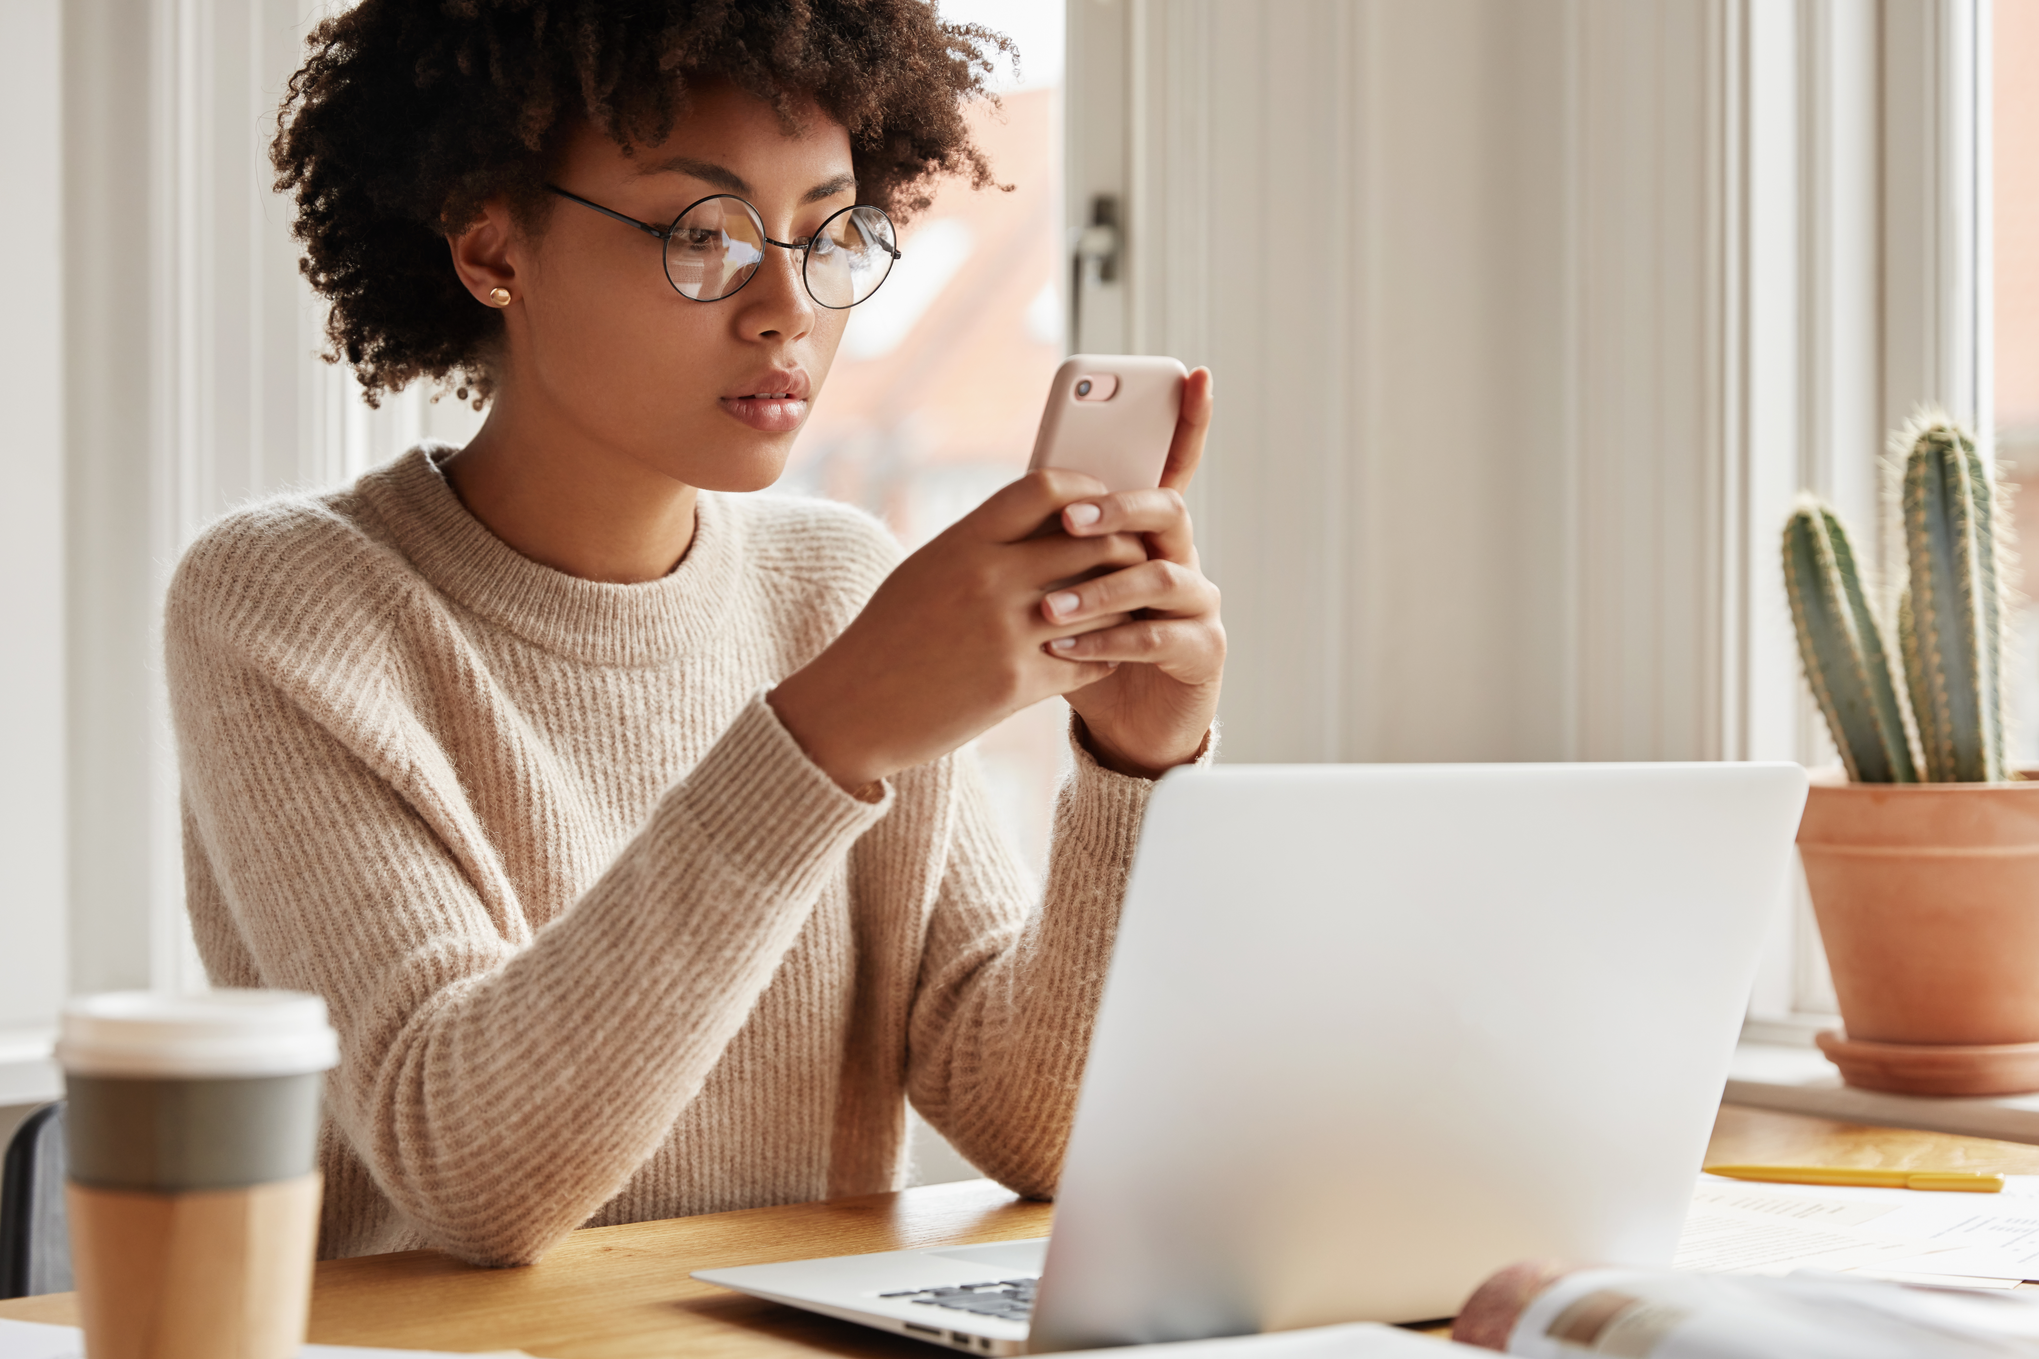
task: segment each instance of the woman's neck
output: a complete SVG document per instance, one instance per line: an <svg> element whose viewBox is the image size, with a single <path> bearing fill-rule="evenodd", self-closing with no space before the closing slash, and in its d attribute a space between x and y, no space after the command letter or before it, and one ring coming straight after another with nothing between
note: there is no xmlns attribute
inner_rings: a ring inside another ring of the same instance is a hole
<svg viewBox="0 0 2039 1359"><path fill-rule="evenodd" d="M512 389L498 392L485 423L473 440L444 464L449 481L465 507L498 538L525 557L570 575L599 582L636 583L658 579L673 570L684 556L694 535L696 489L650 468L545 412L544 404L518 401Z"/></svg>

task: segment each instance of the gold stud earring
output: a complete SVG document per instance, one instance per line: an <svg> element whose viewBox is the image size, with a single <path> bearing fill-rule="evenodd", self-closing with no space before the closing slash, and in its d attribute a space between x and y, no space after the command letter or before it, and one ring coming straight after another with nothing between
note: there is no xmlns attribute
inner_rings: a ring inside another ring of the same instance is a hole
<svg viewBox="0 0 2039 1359"><path fill-rule="evenodd" d="M488 294L489 302L498 307L507 307L512 300L512 295L508 289L501 287L495 287Z"/></svg>

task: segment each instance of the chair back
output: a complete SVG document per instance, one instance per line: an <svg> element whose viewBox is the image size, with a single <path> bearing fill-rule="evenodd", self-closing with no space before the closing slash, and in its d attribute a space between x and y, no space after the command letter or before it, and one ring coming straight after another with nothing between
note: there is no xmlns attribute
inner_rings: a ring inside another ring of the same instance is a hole
<svg viewBox="0 0 2039 1359"><path fill-rule="evenodd" d="M64 1188L67 1165L63 1102L37 1108L17 1129L8 1145L0 1172L0 1299L68 1291L73 1287Z"/></svg>

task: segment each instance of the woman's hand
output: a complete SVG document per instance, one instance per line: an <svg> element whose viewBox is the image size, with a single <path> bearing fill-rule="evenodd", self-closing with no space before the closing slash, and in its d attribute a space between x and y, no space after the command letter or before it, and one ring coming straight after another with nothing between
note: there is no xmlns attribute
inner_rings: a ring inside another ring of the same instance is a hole
<svg viewBox="0 0 2039 1359"><path fill-rule="evenodd" d="M1146 545L1146 561L1051 593L1041 604L1042 619L1078 632L1048 642L1049 652L1078 664L1119 663L1116 671L1066 696L1083 723L1087 744L1100 763L1119 772L1149 778L1196 758L1216 711L1226 650L1218 589L1200 573L1189 519L1181 497L1200 461L1213 410L1211 374L1201 367L1189 377L1160 489L1102 496L1067 506L1061 514L1063 532L1078 540L1137 533Z"/></svg>
<svg viewBox="0 0 2039 1359"><path fill-rule="evenodd" d="M1080 622L1056 622L1042 611L1043 597L1056 582L1143 563L1147 552L1139 535L1096 528L1078 537L1051 531L1059 512L1076 501L1108 502L1102 483L1083 473L1052 469L1026 474L909 557L884 582L854 621L829 647L767 696L780 719L813 761L853 793L900 769L939 758L1023 707L1094 683L1112 674L1113 662L1071 658L1049 650L1050 643L1084 631L1126 622L1127 615L1086 610Z"/></svg>
<svg viewBox="0 0 2039 1359"><path fill-rule="evenodd" d="M1012 713L1053 695L1067 695L1083 721L1090 750L1110 769L1147 777L1195 758L1215 711L1225 649L1216 588L1201 576L1181 494L1200 460L1212 407L1209 372L1191 374L1160 490L1113 495L1089 475L1058 468L1031 473L1005 488L898 566L840 638L767 696L780 719L813 761L848 791L859 791L894 772L945 755Z"/></svg>

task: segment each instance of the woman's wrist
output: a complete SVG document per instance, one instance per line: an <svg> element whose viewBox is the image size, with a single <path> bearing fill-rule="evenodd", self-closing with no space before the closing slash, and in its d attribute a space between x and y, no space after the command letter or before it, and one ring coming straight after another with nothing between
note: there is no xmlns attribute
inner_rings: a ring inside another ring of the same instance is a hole
<svg viewBox="0 0 2039 1359"><path fill-rule="evenodd" d="M1200 758L1209 739L1208 729L1203 733L1184 755L1158 764L1152 764L1132 757L1101 737L1079 714L1072 714L1076 737L1079 743L1101 767L1120 775L1152 781L1161 778L1169 769L1193 763Z"/></svg>
<svg viewBox="0 0 2039 1359"><path fill-rule="evenodd" d="M827 703L825 678L814 675L812 665L790 676L765 695L767 703L810 761L848 793L865 801L874 801L883 779L890 772L851 728L838 719L843 705Z"/></svg>

